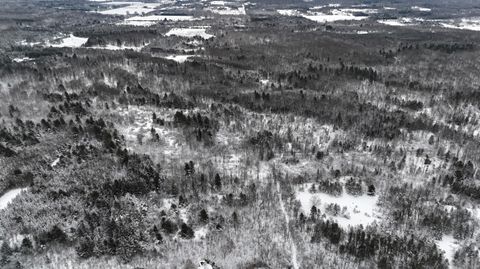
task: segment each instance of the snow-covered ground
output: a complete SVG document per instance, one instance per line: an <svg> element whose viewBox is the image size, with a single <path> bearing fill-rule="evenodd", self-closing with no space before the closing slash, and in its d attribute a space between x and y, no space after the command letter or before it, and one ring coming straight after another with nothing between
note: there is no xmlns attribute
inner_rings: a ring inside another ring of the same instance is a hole
<svg viewBox="0 0 480 269"><path fill-rule="evenodd" d="M150 15L148 16L136 16L125 19L125 21L120 23L121 24L127 25L142 26L150 26L156 24L157 22L164 21L189 21L198 20L202 18L196 18L192 16L184 15Z"/></svg>
<svg viewBox="0 0 480 269"><path fill-rule="evenodd" d="M98 11L97 12L101 14L108 15L132 15L139 14L139 15L148 13L153 11L161 5L160 3L154 3L132 2L103 2L100 4L111 6L120 6L109 9Z"/></svg>
<svg viewBox="0 0 480 269"><path fill-rule="evenodd" d="M277 180L276 186L279 199L279 203L280 207L285 219L287 231L288 239L290 243L291 251L291 261L293 269L297 269L299 268L297 254L297 249L295 243L292 238L292 236L290 230L290 218L288 213L285 207L283 199L280 184Z"/></svg>
<svg viewBox="0 0 480 269"><path fill-rule="evenodd" d="M111 44L108 44L104 46L96 46L86 47L86 48L91 49L95 49L114 50L128 50L139 51L147 45L148 44L137 46L123 46L125 45L120 46Z"/></svg>
<svg viewBox="0 0 480 269"><path fill-rule="evenodd" d="M455 252L458 248L459 246L458 242L454 239L452 235L443 235L442 240L437 240L436 243L439 249L440 249L445 252L445 258L448 259L449 263L449 268L454 268L453 265L453 261Z"/></svg>
<svg viewBox="0 0 480 269"><path fill-rule="evenodd" d="M13 61L18 63L22 62L29 61L33 60L33 58L27 57L23 57L21 58L14 58Z"/></svg>
<svg viewBox="0 0 480 269"><path fill-rule="evenodd" d="M0 210L5 209L8 205L8 204L12 202L12 200L24 191L28 190L26 189L28 188L16 188L18 189L13 189L0 196Z"/></svg>
<svg viewBox="0 0 480 269"><path fill-rule="evenodd" d="M420 18L400 18L398 19L394 19L378 20L379 23L391 26L412 26L420 24L424 20Z"/></svg>
<svg viewBox="0 0 480 269"><path fill-rule="evenodd" d="M71 34L67 37L61 38L59 41L59 43L52 43L48 41L46 42L46 46L57 47L65 47L76 48L80 47L86 43L88 39L89 38L83 37L79 37L75 36L72 34Z"/></svg>
<svg viewBox="0 0 480 269"><path fill-rule="evenodd" d="M299 11L291 9L281 9L276 11L278 12L278 13L285 16L299 16L302 14Z"/></svg>
<svg viewBox="0 0 480 269"><path fill-rule="evenodd" d="M423 7L417 6L412 6L411 9L417 11L428 12L432 11L430 10L432 9Z"/></svg>
<svg viewBox="0 0 480 269"><path fill-rule="evenodd" d="M440 23L440 25L446 28L458 29L476 31L480 31L480 18L463 18L459 20L450 20L443 22Z"/></svg>
<svg viewBox="0 0 480 269"><path fill-rule="evenodd" d="M195 230L194 235L194 240L199 241L200 241L206 238L208 231L208 227L202 227Z"/></svg>
<svg viewBox="0 0 480 269"><path fill-rule="evenodd" d="M172 60L179 63L182 63L186 61L190 58L194 56L195 55L171 55L164 57L165 59Z"/></svg>
<svg viewBox="0 0 480 269"><path fill-rule="evenodd" d="M189 28L173 28L168 31L165 35L168 36L173 36L187 37L191 38L197 36L207 39L214 37L214 35L206 33L207 27L193 27Z"/></svg>
<svg viewBox="0 0 480 269"><path fill-rule="evenodd" d="M221 15L246 15L246 13L245 6L243 5L240 7L232 7L221 5L215 5L205 8L205 10Z"/></svg>
<svg viewBox="0 0 480 269"><path fill-rule="evenodd" d="M54 167L60 162L60 158L55 159L53 162L52 162L50 166L53 168Z"/></svg>
<svg viewBox="0 0 480 269"><path fill-rule="evenodd" d="M355 196L345 193L338 197L323 193L310 193L309 190L312 184L305 184L303 190L297 190L296 197L301 203L302 209L307 216L310 214L311 207L314 205L321 210L322 214L326 211L326 207L330 204L334 203L340 205L340 213L336 216L329 215L342 227L347 229L351 226L363 225L364 227L380 219L379 207L377 206L378 196L369 196L365 194L361 196ZM344 207L346 207L345 212Z"/></svg>
<svg viewBox="0 0 480 269"><path fill-rule="evenodd" d="M370 13L377 12L376 10L370 9L333 9L328 13L318 12L314 12L310 11L306 13L302 13L296 10L281 9L283 10L277 10L278 13L283 15L290 16L301 16L307 19L318 22L330 22L352 20L364 20L368 18L368 16L355 16L355 13L359 12Z"/></svg>

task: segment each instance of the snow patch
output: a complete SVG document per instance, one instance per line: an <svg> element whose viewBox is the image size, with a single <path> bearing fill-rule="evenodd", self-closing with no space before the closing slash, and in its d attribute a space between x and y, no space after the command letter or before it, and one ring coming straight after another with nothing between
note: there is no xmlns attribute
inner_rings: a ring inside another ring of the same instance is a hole
<svg viewBox="0 0 480 269"><path fill-rule="evenodd" d="M54 167L60 162L60 158L55 159L51 164L52 169Z"/></svg>
<svg viewBox="0 0 480 269"><path fill-rule="evenodd" d="M326 212L326 207L330 204L338 204L342 213L335 216L331 216L340 226L346 229L350 227L361 225L366 226L376 221L380 220L379 207L377 206L378 196L371 196L365 195L359 196L355 196L345 193L338 197L323 193L310 193L309 190L312 184L305 184L304 190L298 191L296 193L297 200L299 200L302 206L302 209L307 216L310 214L311 207L315 205L322 213ZM343 213L344 207L346 207L345 211Z"/></svg>
<svg viewBox="0 0 480 269"><path fill-rule="evenodd" d="M13 61L18 63L22 62L29 61L33 60L33 58L27 57L23 57L21 58L14 58Z"/></svg>
<svg viewBox="0 0 480 269"><path fill-rule="evenodd" d="M427 12L431 12L431 10L432 9L423 7L417 6L412 6L411 9L416 11Z"/></svg>
<svg viewBox="0 0 480 269"><path fill-rule="evenodd" d="M174 35L175 36L186 37L191 38L197 36L207 39L214 37L215 36L211 34L207 34L206 31L207 27L199 27L195 28L191 27L193 28L173 28L168 31L165 35L166 36L170 36Z"/></svg>
<svg viewBox="0 0 480 269"><path fill-rule="evenodd" d="M82 46L87 42L88 38L82 37L77 37L72 34L71 34L67 37L63 38L59 40L61 42L57 43L52 43L48 41L46 42L46 46L57 47L62 47L77 48Z"/></svg>
<svg viewBox="0 0 480 269"><path fill-rule="evenodd" d="M18 189L13 189L0 196L0 210L2 210L6 208L13 200L15 198L19 195L24 191L27 191L27 188L16 188Z"/></svg>
<svg viewBox="0 0 480 269"><path fill-rule="evenodd" d="M196 241L200 241L206 238L208 232L208 228L206 227L202 227L196 230L195 229L194 236L194 240Z"/></svg>
<svg viewBox="0 0 480 269"><path fill-rule="evenodd" d="M480 18L463 18L458 21L459 20L450 20L445 22L441 22L440 25L446 28L456 29L467 30L476 31L480 31Z"/></svg>
<svg viewBox="0 0 480 269"><path fill-rule="evenodd" d="M310 20L317 22L333 22L337 21L358 20L363 20L368 19L368 16L356 16L351 12L344 11L339 9L335 9L330 11L330 13L315 12L311 12L307 14L302 14L302 16Z"/></svg>
<svg viewBox="0 0 480 269"><path fill-rule="evenodd" d="M143 14L151 12L161 5L162 4L156 3L131 2L106 2L100 4L109 5L127 5L125 6L118 7L116 8L99 11L96 12L102 14L107 15L121 15L125 16L128 15Z"/></svg>
<svg viewBox="0 0 480 269"><path fill-rule="evenodd" d="M459 246L458 242L454 239L452 235L443 235L441 240L437 240L436 243L439 249L440 249L445 252L445 258L447 258L449 262L449 268L453 268L453 263L454 255L456 250Z"/></svg>
<svg viewBox="0 0 480 269"><path fill-rule="evenodd" d="M186 61L190 58L194 56L195 55L171 55L164 57L165 59L172 60L179 63L184 63Z"/></svg>
<svg viewBox="0 0 480 269"><path fill-rule="evenodd" d="M205 10L221 15L229 15L233 16L238 15L246 15L245 5L241 5L243 6L237 8L226 6L214 6L206 8Z"/></svg>
<svg viewBox="0 0 480 269"><path fill-rule="evenodd" d="M424 19L418 18L400 18L398 19L394 19L378 20L379 23L391 26L411 26L418 25L419 23L424 21Z"/></svg>

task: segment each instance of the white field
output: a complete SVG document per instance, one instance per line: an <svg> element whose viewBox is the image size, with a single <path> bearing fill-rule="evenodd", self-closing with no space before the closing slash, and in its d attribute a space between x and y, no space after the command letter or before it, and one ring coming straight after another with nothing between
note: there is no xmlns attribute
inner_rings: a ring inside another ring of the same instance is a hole
<svg viewBox="0 0 480 269"><path fill-rule="evenodd" d="M72 34L71 34L67 37L63 38L59 40L61 42L57 43L51 43L48 41L46 42L46 46L57 47L65 47L76 48L80 47L86 43L88 39L88 38L81 37L77 37Z"/></svg>
<svg viewBox="0 0 480 269"><path fill-rule="evenodd" d="M342 227L346 229L360 225L366 226L380 220L379 206L377 206L378 196L369 196L365 194L361 196L353 196L348 194L344 191L342 195L338 197L333 196L323 193L310 193L309 190L312 184L304 184L302 189L296 190L296 198L300 201L302 210L306 216L309 216L311 208L314 204L319 210L320 208L322 214L326 212L325 209L329 204L334 203L339 205L342 213L336 216L329 216L334 220ZM346 207L345 211L342 210Z"/></svg>
<svg viewBox="0 0 480 269"><path fill-rule="evenodd" d="M27 188L16 188L18 189L13 189L0 196L0 210L2 210L6 208L12 201L13 199L22 193L22 192L27 190Z"/></svg>
<svg viewBox="0 0 480 269"><path fill-rule="evenodd" d="M194 240L196 241L200 241L206 238L206 237L208 233L208 227L202 227L195 230L194 235Z"/></svg>
<svg viewBox="0 0 480 269"><path fill-rule="evenodd" d="M113 50L128 50L139 51L147 45L137 46L121 46L110 44L105 45L107 46L97 46L87 47L85 48L92 49L96 49Z"/></svg>
<svg viewBox="0 0 480 269"><path fill-rule="evenodd" d="M215 5L204 9L206 10L220 15L228 15L232 16L239 15L246 15L246 12L245 7L243 4L242 6L237 8L226 6L215 6Z"/></svg>
<svg viewBox="0 0 480 269"><path fill-rule="evenodd" d="M449 263L449 268L454 268L452 263L454 258L455 251L458 249L459 245L452 235L443 235L442 240L437 240L436 243L439 249L445 252L445 258L448 259Z"/></svg>
<svg viewBox="0 0 480 269"><path fill-rule="evenodd" d="M76 48L80 47L86 43L88 39L89 38L83 37L77 37L72 34L68 34L70 35L66 37L61 35L56 37L53 39L53 43L49 40L48 40L41 42L28 42L25 40L20 42L19 44L25 46L31 46L40 45L46 47L65 47ZM22 58L25 59L27 58Z"/></svg>
<svg viewBox="0 0 480 269"><path fill-rule="evenodd" d="M378 11L377 9L365 8L346 8L342 9L338 9L341 11L349 13L359 13L374 14L378 13Z"/></svg>
<svg viewBox="0 0 480 269"><path fill-rule="evenodd" d="M420 18L400 18L398 19L394 19L380 20L376 21L379 22L379 23L391 26L412 26L417 25L424 20Z"/></svg>
<svg viewBox="0 0 480 269"><path fill-rule="evenodd" d="M459 21L450 20L445 22L440 23L440 25L446 28L458 29L476 31L480 31L480 18L463 18Z"/></svg>
<svg viewBox="0 0 480 269"><path fill-rule="evenodd" d="M279 14L287 16L301 16L310 20L318 22L330 22L352 20L364 20L368 18L368 16L355 16L354 13L359 12L370 13L368 14L379 12L374 9L333 9L328 13L318 12L314 12L310 11L307 13L302 13L296 10L288 9L282 9L277 11Z"/></svg>
<svg viewBox="0 0 480 269"><path fill-rule="evenodd" d="M278 13L285 16L299 16L302 14L299 11L291 9L280 9L282 10L277 10Z"/></svg>
<svg viewBox="0 0 480 269"><path fill-rule="evenodd" d="M430 10L432 9L423 7L417 6L412 6L411 9L417 11L428 12L432 11Z"/></svg>
<svg viewBox="0 0 480 269"><path fill-rule="evenodd" d="M223 6L227 4L229 4L232 2L220 1L212 1L211 0L210 5L218 5Z"/></svg>
<svg viewBox="0 0 480 269"><path fill-rule="evenodd" d="M214 35L206 33L207 27L199 27L193 28L173 28L168 31L165 35L166 36L175 36L186 37L191 38L196 36L201 37L205 39L208 39L214 37Z"/></svg>
<svg viewBox="0 0 480 269"><path fill-rule="evenodd" d="M162 21L188 21L199 20L202 18L196 18L192 16L184 15L152 15L148 16L136 16L125 19L125 21L119 24L127 25L142 26L150 26Z"/></svg>
<svg viewBox="0 0 480 269"><path fill-rule="evenodd" d="M14 58L13 61L18 63L22 62L29 61L33 60L33 58L27 57L23 57L21 58Z"/></svg>
<svg viewBox="0 0 480 269"><path fill-rule="evenodd" d="M116 7L109 9L98 11L97 12L101 14L108 15L120 15L127 16L125 15L145 14L153 11L161 5L160 3L153 3L133 2L106 2L102 4L110 6L114 6L125 5L125 6Z"/></svg>
<svg viewBox="0 0 480 269"><path fill-rule="evenodd" d="M179 63L182 63L186 61L190 58L194 56L195 55L171 55L164 57L165 59L172 60Z"/></svg>

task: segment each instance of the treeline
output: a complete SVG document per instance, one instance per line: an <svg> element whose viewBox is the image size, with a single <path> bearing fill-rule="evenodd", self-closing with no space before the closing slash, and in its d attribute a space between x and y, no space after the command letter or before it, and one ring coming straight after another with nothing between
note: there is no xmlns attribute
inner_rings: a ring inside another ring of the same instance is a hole
<svg viewBox="0 0 480 269"><path fill-rule="evenodd" d="M403 237L387 234L370 229L365 229L361 227L353 228L347 233L334 221L319 219L314 222L313 233L311 237L311 243L319 243L325 241L337 247L339 252L350 255L360 260L372 260L376 262L378 268L393 268L404 266L410 268L438 268L445 269L449 267L435 243L426 241L422 238L419 238L412 235Z"/></svg>
<svg viewBox="0 0 480 269"><path fill-rule="evenodd" d="M360 102L356 93L345 92L335 96L323 94L320 96L308 96L302 91L298 92L294 91L272 92L268 98L256 98L250 94L239 94L232 97L230 93L219 91L215 92L207 91L196 92L218 100L228 99L228 101L241 105L246 108L257 112L286 113L294 113L302 116L316 118L320 123L332 124L345 130L353 130L366 136L372 138L385 138L390 140L398 137L401 133L400 129L405 128L410 131L417 130L433 130L432 124L426 119L414 118L404 111L391 111L377 107L369 103L364 103Z"/></svg>

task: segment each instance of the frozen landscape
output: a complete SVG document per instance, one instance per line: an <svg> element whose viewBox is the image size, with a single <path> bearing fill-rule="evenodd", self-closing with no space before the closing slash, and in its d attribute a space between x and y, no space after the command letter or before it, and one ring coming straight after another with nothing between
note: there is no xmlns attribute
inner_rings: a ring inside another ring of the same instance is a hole
<svg viewBox="0 0 480 269"><path fill-rule="evenodd" d="M73 1L5 0L0 7L0 219L0 269L159 269L170 268L193 269L311 269L478 269L480 259L480 8L473 0L399 0L357 1L290 0L218 1L162 0L140 1L80 0Z"/></svg>

